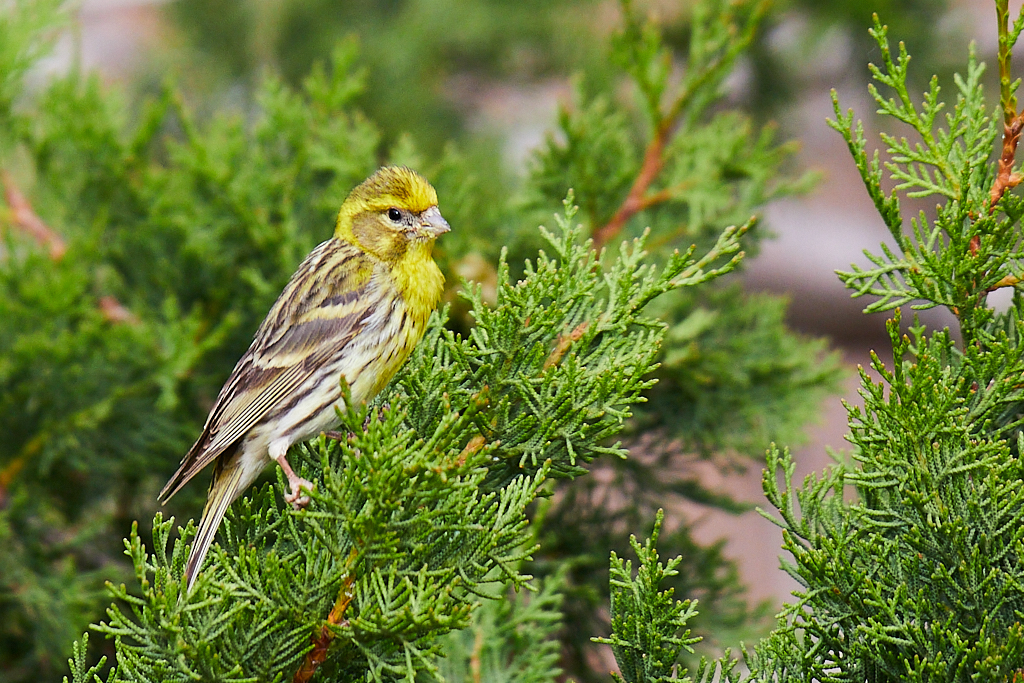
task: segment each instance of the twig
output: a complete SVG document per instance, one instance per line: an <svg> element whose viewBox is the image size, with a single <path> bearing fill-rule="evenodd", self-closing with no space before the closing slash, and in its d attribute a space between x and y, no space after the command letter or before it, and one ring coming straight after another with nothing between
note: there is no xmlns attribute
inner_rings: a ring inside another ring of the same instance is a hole
<svg viewBox="0 0 1024 683"><path fill-rule="evenodd" d="M1011 72L1012 45L1009 33L1009 13L1007 0L999 0L996 4L999 41L998 54L1000 85L1000 98L1003 111L1004 127L1003 144L996 178L990 192L990 200L989 211L992 212L1007 190L1021 183L1024 178L1021 174L1012 172L1016 151L1024 125L1024 112L1017 113L1017 101L1012 87ZM976 252L972 241L972 254Z"/></svg>
<svg viewBox="0 0 1024 683"><path fill-rule="evenodd" d="M545 371L560 363L561 359L569 349L572 343L578 341L585 333L589 327L589 322L585 321L578 325L567 335L560 335L558 342L545 361L543 368Z"/></svg>
<svg viewBox="0 0 1024 683"><path fill-rule="evenodd" d="M612 217L607 223L593 232L593 240L598 249L617 235L632 216L657 202L646 195L648 189L664 165L664 159L662 154L670 136L674 119L666 119L660 124L646 150L641 168L626 198ZM664 201L672 195L667 194L660 201Z"/></svg>
<svg viewBox="0 0 1024 683"><path fill-rule="evenodd" d="M4 469L0 470L0 510L5 509L9 497L8 493L12 481L24 466L25 462L24 453L9 463Z"/></svg>
<svg viewBox="0 0 1024 683"><path fill-rule="evenodd" d="M1024 129L1024 111L1020 115L1016 115L1009 123L1004 123L1004 131L1002 152L998 164L998 170L996 178L990 192L990 200L989 211L993 211L1007 190L1020 184L1024 178L1020 173L1012 173L1016 150L1018 146L1021 134Z"/></svg>
<svg viewBox="0 0 1024 683"><path fill-rule="evenodd" d="M98 302L99 309L106 320L113 323L130 323L134 324L139 322L138 317L123 305L119 302L117 298L108 295L100 298Z"/></svg>
<svg viewBox="0 0 1024 683"><path fill-rule="evenodd" d="M48 247L51 260L57 261L61 259L67 249L65 242L59 235L46 225L33 210L30 203L16 185L10 173L5 169L0 171L0 182L3 186L5 200L11 211L13 224L31 236L41 246Z"/></svg>
<svg viewBox="0 0 1024 683"><path fill-rule="evenodd" d="M655 132L645 151L641 167L626 198L608 222L593 231L592 238L597 249L602 247L617 235L635 214L654 205L670 200L686 185L665 189L648 194L649 189L663 168L665 161L663 154L675 131L678 121L699 92L720 73L721 69L730 65L739 53L749 45L753 35L753 27L768 10L768 1L758 3L750 16L745 27L738 30L744 32L720 53L698 69L693 64L689 66L696 69L692 78L686 80L683 90L673 99L667 109L662 110L655 104Z"/></svg>
<svg viewBox="0 0 1024 683"><path fill-rule="evenodd" d="M354 596L352 592L352 586L354 582L354 573L352 569L358 554L357 550L353 547L346 562L346 572L336 601L325 623L321 626L319 634L313 641L313 647L307 654L302 664L293 676L292 683L308 683L312 678L319 667L327 658L328 650L336 635L330 626L342 625L344 613Z"/></svg>

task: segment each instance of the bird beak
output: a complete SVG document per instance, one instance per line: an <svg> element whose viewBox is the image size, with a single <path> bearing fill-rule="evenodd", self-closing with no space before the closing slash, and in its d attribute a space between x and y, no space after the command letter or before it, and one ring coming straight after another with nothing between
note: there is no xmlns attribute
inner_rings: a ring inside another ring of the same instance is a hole
<svg viewBox="0 0 1024 683"><path fill-rule="evenodd" d="M445 233L450 231L450 226L442 216L437 206L433 206L424 211L420 216L420 227L422 231L435 238Z"/></svg>

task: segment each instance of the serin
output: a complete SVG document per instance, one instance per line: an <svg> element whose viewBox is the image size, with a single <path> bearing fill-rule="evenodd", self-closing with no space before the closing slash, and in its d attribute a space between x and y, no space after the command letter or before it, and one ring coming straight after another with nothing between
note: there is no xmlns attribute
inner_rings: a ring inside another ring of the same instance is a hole
<svg viewBox="0 0 1024 683"><path fill-rule="evenodd" d="M307 505L312 484L295 473L285 457L290 446L337 425L335 407L341 400L340 380L348 382L353 402L370 401L392 378L424 333L428 319L442 293L444 279L431 254L435 238L451 229L438 210L436 191L421 175L405 167L383 167L353 190L340 209L333 237L316 247L300 265L256 333L254 341L237 364L219 394L200 435L158 497L164 503L210 462L216 462L208 498L185 570L190 591L227 507L252 484L272 458L281 466L290 486L284 500L297 506Z"/></svg>

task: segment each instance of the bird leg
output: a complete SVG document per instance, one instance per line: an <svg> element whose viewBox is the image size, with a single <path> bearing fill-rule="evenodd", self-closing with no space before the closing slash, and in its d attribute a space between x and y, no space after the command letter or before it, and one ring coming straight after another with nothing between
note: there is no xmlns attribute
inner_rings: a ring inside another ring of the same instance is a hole
<svg viewBox="0 0 1024 683"><path fill-rule="evenodd" d="M304 509L310 502L310 497L301 493L301 488L306 488L308 492L314 489L313 483L297 475L288 462L286 457L287 451L287 447L280 449L276 449L272 447L270 454L282 469L288 481L290 491L284 495L285 501L293 505L294 509ZM280 452L275 454L274 450L280 450Z"/></svg>

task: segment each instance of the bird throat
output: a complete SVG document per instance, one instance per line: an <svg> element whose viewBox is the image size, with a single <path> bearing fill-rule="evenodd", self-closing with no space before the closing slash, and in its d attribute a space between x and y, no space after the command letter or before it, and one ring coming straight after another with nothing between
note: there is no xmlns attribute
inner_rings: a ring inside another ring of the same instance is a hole
<svg viewBox="0 0 1024 683"><path fill-rule="evenodd" d="M418 325L424 325L437 304L443 291L444 277L431 256L433 240L411 242L404 254L395 262L392 271L397 286L408 308L410 315Z"/></svg>

